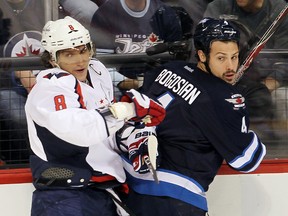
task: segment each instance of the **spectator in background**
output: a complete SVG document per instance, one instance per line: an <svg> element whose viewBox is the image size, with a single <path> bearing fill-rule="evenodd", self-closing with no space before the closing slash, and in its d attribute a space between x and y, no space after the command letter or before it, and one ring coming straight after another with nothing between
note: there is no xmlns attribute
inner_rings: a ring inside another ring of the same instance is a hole
<svg viewBox="0 0 288 216"><path fill-rule="evenodd" d="M185 8L185 9L189 14L193 21L193 23L197 24L203 17L203 15L206 9L208 4L214 0L163 0L163 2L172 6L177 6ZM196 25L192 26L195 28ZM194 32L194 29L193 30Z"/></svg>
<svg viewBox="0 0 288 216"><path fill-rule="evenodd" d="M3 159L7 161L7 163L23 163L28 162L29 151L28 150L28 143L27 128L24 107L27 95L35 81L35 77L34 75L38 71L14 71L13 68L0 68L0 118L1 130L0 149ZM0 0L0 7L3 13L3 18L9 25L9 34L8 41L0 47L0 57L14 57L35 56L40 55L43 50L40 43L41 35L41 29L43 28L45 21L43 17L44 11L44 0Z"/></svg>
<svg viewBox="0 0 288 216"><path fill-rule="evenodd" d="M59 0L60 8L60 16L63 17L68 14L72 16L81 23L87 28L89 28L92 18L96 10L97 11L99 7L94 1L88 0L81 0L83 1L75 0Z"/></svg>
<svg viewBox="0 0 288 216"><path fill-rule="evenodd" d="M91 25L90 30L92 39L95 44L97 53L107 53L126 54L145 53L147 49L159 43L177 41L181 40L183 36L181 25L181 21L175 10L169 7L159 0L106 0L94 13L92 19L91 18L91 13L86 13L86 10L82 10L83 15L75 14L73 8L77 8L78 0L60 0L59 2L68 13L73 17L86 17L88 22L91 20ZM141 66L137 65L136 67L123 65L118 68L118 72L123 75L133 80L137 78L139 74L143 74L150 67L146 64ZM82 7L86 6L85 2L81 1ZM138 82L136 82L134 88L138 88ZM124 84L122 88L126 89ZM93 2L89 1L89 5ZM87 12L91 10L87 8Z"/></svg>
<svg viewBox="0 0 288 216"><path fill-rule="evenodd" d="M95 3L92 8L93 2L89 0L85 0L85 4L81 2L81 14L78 10L78 1L74 0L61 0L59 1L63 8L63 9L78 20L82 20L86 22L91 22L91 31L96 34L92 37L97 49L105 50L109 50L114 53L141 53L145 52L147 48L152 46L160 42L168 42L181 40L182 36L182 32L180 20L175 11L159 0L152 1L150 0L142 0L138 1L130 0L106 0L99 8ZM153 18L160 8L163 17L162 20L156 19L160 17ZM93 7L94 13L91 13L92 9ZM164 33L159 30L165 30ZM159 34L162 34L160 38Z"/></svg>
<svg viewBox="0 0 288 216"><path fill-rule="evenodd" d="M180 20L175 11L158 0L150 1L152 0L142 0L138 1L130 0L109 0L104 3L94 15L92 19L91 26L93 30L98 33L95 37L96 47L107 49L111 49L116 53L145 53L146 49L158 43L165 42L169 42L181 40L182 36L182 33ZM156 14L159 10L160 15ZM100 43L97 45L97 40Z"/></svg>
<svg viewBox="0 0 288 216"><path fill-rule="evenodd" d="M0 50L2 50L2 46L8 41L9 35L9 24L10 24L8 19L3 19L3 13L0 7L0 45L1 49Z"/></svg>
<svg viewBox="0 0 288 216"><path fill-rule="evenodd" d="M272 23L279 13L285 6L287 3L283 0L231 0L213 0L208 6L203 16L217 17L221 16L225 19L225 15L233 17L230 18L238 20L247 27L259 38L260 38ZM288 28L284 28L288 26L288 20L287 16L272 37L266 44L265 48L274 49L279 49L288 48L288 42L287 38Z"/></svg>
<svg viewBox="0 0 288 216"><path fill-rule="evenodd" d="M272 100L270 92L272 92L281 86L285 85L288 77L287 72L287 68L282 67L276 62L283 61L281 58L262 59L256 58L246 73L237 85L239 88L244 90L244 94L246 94L247 104L251 114L251 119L259 122L264 121L271 120L274 114L272 108ZM256 37L256 42L261 37L287 3L283 0L215 0L209 4L204 14L205 17L212 17L217 18L221 17L229 19L236 19L247 27L250 31L254 33ZM286 16L283 21L274 34L267 43L264 48L269 49L288 49L288 17ZM272 97L276 94L272 93Z"/></svg>

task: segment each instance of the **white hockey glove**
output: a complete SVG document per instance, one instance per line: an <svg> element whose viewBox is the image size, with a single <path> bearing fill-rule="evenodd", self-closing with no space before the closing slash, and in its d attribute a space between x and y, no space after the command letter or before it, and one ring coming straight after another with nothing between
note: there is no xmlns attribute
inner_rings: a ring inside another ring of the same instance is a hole
<svg viewBox="0 0 288 216"><path fill-rule="evenodd" d="M114 117L119 120L128 120L136 116L135 107L133 103L123 102L119 102L112 104L109 108Z"/></svg>

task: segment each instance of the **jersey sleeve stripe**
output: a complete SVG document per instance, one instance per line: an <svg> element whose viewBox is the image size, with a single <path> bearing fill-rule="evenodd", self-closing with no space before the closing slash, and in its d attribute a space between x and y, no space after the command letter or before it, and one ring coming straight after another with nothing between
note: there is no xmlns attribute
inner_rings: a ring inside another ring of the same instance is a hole
<svg viewBox="0 0 288 216"><path fill-rule="evenodd" d="M254 166L250 169L246 171L242 171L242 172L247 173L251 172L255 170L257 169L255 168L259 168L258 167L266 154L266 149L265 145L264 145L261 143L262 150L260 155L257 161Z"/></svg>
<svg viewBox="0 0 288 216"><path fill-rule="evenodd" d="M263 145L259 140L256 134L252 131L248 132L251 133L253 133L253 138L251 144L244 150L243 154L237 157L233 160L228 163L234 168L238 170L240 170L244 167L251 163L254 159L255 154L260 150L263 153L267 152L262 150L263 149ZM260 148L262 149L259 149Z"/></svg>
<svg viewBox="0 0 288 216"><path fill-rule="evenodd" d="M158 180L159 178L159 184L155 184L151 173L140 174L134 171L132 166L130 162L126 159L122 157L124 163L124 167L127 173L127 181L131 183L130 186L137 192L141 194L153 195L160 196L166 196L181 200L185 202L207 211L208 209L206 195L203 189L200 184L193 179L176 172L168 171L170 170L161 169L157 170Z"/></svg>
<svg viewBox="0 0 288 216"><path fill-rule="evenodd" d="M86 107L84 103L82 91L81 87L78 81L76 81L75 94L76 92L79 96L78 100L80 104L80 108L86 109Z"/></svg>

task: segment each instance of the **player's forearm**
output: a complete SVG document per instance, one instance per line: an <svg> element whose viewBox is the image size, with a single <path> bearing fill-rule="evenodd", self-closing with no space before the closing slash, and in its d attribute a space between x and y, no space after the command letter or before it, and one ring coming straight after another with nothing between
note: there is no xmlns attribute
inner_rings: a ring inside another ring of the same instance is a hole
<svg viewBox="0 0 288 216"><path fill-rule="evenodd" d="M57 111L52 111L47 109L47 107L40 107L36 105L31 106L27 105L26 108L27 111L32 118L35 123L40 126L46 128L57 137L69 143L73 144L77 146L87 147L92 145L96 145L103 142L104 140L108 138L109 134L107 127L107 122L97 110L90 110L75 108L69 108ZM118 126L123 127L123 124Z"/></svg>

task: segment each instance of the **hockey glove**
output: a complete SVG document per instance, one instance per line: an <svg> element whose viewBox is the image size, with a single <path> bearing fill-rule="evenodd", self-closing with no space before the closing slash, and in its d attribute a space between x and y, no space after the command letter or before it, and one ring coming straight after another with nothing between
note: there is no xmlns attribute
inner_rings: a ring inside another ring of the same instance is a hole
<svg viewBox="0 0 288 216"><path fill-rule="evenodd" d="M144 122L146 126L155 126L159 124L164 120L166 113L165 108L164 110L163 106L151 99L145 95L140 93L134 89L130 89L132 90L127 91L125 95L121 98L121 102L133 102L135 107L135 112L136 116L131 119L132 121L139 122Z"/></svg>
<svg viewBox="0 0 288 216"><path fill-rule="evenodd" d="M130 145L128 149L129 155L129 159L132 163L133 169L137 172L141 173L145 173L149 172L148 166L146 164L143 157L148 156L148 137L146 137L138 140L138 141L131 144Z"/></svg>
<svg viewBox="0 0 288 216"><path fill-rule="evenodd" d="M118 102L109 106L109 108L114 117L119 120L126 120L126 121L136 116L135 109L135 107L133 103L123 102Z"/></svg>
<svg viewBox="0 0 288 216"><path fill-rule="evenodd" d="M143 173L149 172L149 169L146 164L143 157L148 156L154 158L158 158L157 146L153 156L149 155L149 153L148 144L149 137L155 134L155 127L144 127L146 128L132 130L131 136L130 134L128 138L127 139L126 144L128 147L129 160L132 162L133 168L136 172ZM158 161L156 159L156 165L154 168L156 169ZM149 145L152 144L154 143L149 143ZM127 128L130 130L131 132L131 129Z"/></svg>

